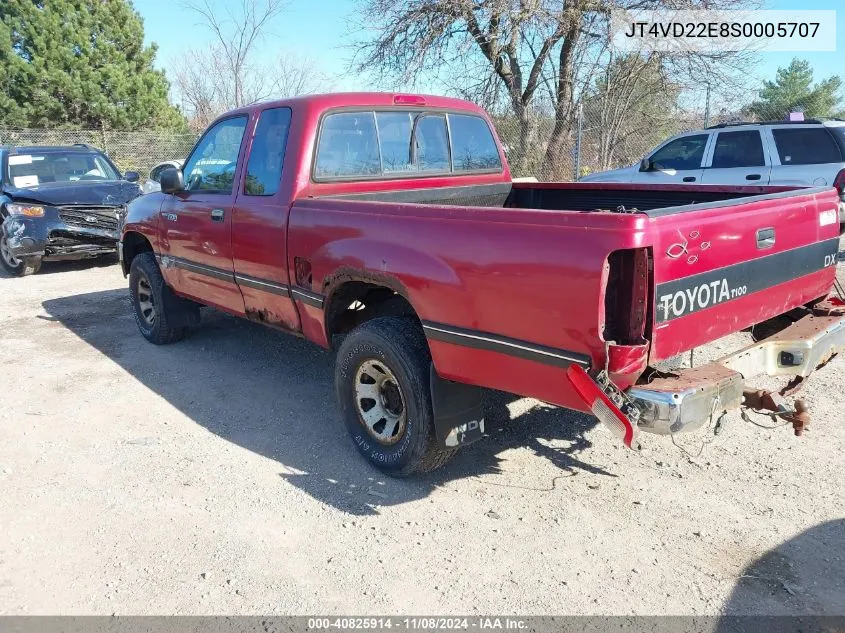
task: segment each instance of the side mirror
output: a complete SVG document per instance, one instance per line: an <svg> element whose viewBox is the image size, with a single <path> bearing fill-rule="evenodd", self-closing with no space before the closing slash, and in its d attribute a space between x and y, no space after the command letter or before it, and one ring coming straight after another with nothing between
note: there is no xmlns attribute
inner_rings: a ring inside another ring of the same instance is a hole
<svg viewBox="0 0 845 633"><path fill-rule="evenodd" d="M162 193L171 194L184 190L184 184L182 171L172 167L162 170L160 177L160 186Z"/></svg>
<svg viewBox="0 0 845 633"><path fill-rule="evenodd" d="M135 183L140 180L140 174L136 171L128 171L124 173L124 180Z"/></svg>
<svg viewBox="0 0 845 633"><path fill-rule="evenodd" d="M643 158L641 161L639 171L642 172L647 172L652 171L654 167L652 162L650 158Z"/></svg>

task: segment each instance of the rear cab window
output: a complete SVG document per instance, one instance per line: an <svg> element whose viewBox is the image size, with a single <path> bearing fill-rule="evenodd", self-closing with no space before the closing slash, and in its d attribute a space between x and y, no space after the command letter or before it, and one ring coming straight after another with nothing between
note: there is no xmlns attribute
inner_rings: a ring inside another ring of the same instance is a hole
<svg viewBox="0 0 845 633"><path fill-rule="evenodd" d="M503 168L496 142L485 119L477 115L429 110L388 109L353 112L330 112L323 117L319 132L312 176L315 181L352 180L381 180L421 176L490 172L501 172Z"/></svg>
<svg viewBox="0 0 845 633"><path fill-rule="evenodd" d="M820 126L818 127L785 127L775 128L771 130L777 150L781 165L805 165L835 163L841 163L844 159L840 147L833 135L839 130L845 136L845 128L836 128L830 129Z"/></svg>
<svg viewBox="0 0 845 633"><path fill-rule="evenodd" d="M457 172L496 169L501 169L501 162L495 141L485 120L476 116L457 114L449 114L449 120L451 133L452 155L452 162L453 170Z"/></svg>

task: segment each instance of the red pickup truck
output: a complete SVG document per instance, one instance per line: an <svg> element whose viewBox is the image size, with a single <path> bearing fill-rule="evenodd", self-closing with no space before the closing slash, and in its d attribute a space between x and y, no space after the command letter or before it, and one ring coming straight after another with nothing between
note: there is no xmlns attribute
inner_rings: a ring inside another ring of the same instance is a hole
<svg viewBox="0 0 845 633"><path fill-rule="evenodd" d="M790 390L845 346L845 318L840 303L831 296L838 250L838 193L832 188L661 186L597 183L513 183L501 145L484 110L462 100L403 94L354 93L310 96L251 106L222 115L200 138L181 169L163 172L160 191L132 201L121 233L120 252L138 327L156 345L178 341L200 320L200 306L209 306L299 335L326 348L337 346L335 386L345 423L357 448L373 465L394 476L430 471L485 431L479 387L508 391L595 415L631 447L640 430L668 434L699 428L730 409L769 407L801 427L806 415L746 386L746 380L760 374L791 376ZM792 325L717 362L670 372L658 370L661 360L786 313Z"/></svg>

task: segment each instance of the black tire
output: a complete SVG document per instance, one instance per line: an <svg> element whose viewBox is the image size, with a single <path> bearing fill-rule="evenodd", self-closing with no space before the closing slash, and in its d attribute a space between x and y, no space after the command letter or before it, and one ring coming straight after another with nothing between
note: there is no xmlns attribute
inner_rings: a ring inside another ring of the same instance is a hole
<svg viewBox="0 0 845 633"><path fill-rule="evenodd" d="M7 273L15 277L21 277L37 273L41 267L42 259L38 257L16 258L16 264L6 260L13 257L8 253L6 245L6 235L0 227L0 264ZM0 218L0 223L2 223L2 218Z"/></svg>
<svg viewBox="0 0 845 633"><path fill-rule="evenodd" d="M143 252L133 258L130 269L129 282L130 297L136 322L143 336L149 341L158 345L174 343L183 339L188 331L188 327L180 324L185 322L185 315L178 312L190 309L187 302L175 296L167 285L152 252ZM146 305L150 302L153 308L152 320L148 311L142 306L142 302Z"/></svg>
<svg viewBox="0 0 845 633"><path fill-rule="evenodd" d="M381 317L361 324L346 336L338 351L335 370L335 389L346 427L359 452L376 468L390 476L402 477L429 472L445 464L458 450L440 447L435 435L429 378L431 356L419 322L414 317ZM381 363L396 377L405 413L404 428L392 444L386 445L376 439L363 421L356 398L356 378L359 370L368 360Z"/></svg>

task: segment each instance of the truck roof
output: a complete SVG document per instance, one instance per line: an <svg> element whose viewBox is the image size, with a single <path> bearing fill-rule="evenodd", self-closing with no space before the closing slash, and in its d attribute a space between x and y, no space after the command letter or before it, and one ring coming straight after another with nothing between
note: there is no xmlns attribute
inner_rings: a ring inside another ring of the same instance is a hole
<svg viewBox="0 0 845 633"><path fill-rule="evenodd" d="M319 111L344 107L391 107L402 106L411 108L416 107L468 110L486 115L483 109L471 102L455 98L422 94L383 92L338 92L334 93L312 94L278 100L261 102L227 112L224 116L229 116L235 113L247 113L257 110L262 110L269 107L296 106Z"/></svg>

